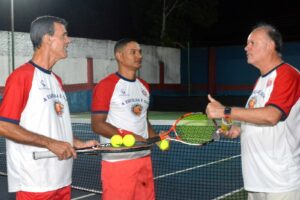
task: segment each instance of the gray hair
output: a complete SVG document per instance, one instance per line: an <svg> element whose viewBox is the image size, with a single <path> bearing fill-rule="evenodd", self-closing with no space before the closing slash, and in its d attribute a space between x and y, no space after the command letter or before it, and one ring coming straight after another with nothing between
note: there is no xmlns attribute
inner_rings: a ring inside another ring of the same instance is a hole
<svg viewBox="0 0 300 200"><path fill-rule="evenodd" d="M40 48L42 41L43 36L47 34L52 36L54 33L54 23L58 23L63 24L66 28L67 24L67 21L61 18L53 16L41 16L37 18L31 23L30 32L30 37L33 45L33 49L35 50L39 48Z"/></svg>
<svg viewBox="0 0 300 200"><path fill-rule="evenodd" d="M256 25L252 30L256 29L261 28L265 29L268 35L273 42L274 40L275 45L275 49L278 54L281 55L283 44L282 36L281 34L273 25L265 23L260 23Z"/></svg>

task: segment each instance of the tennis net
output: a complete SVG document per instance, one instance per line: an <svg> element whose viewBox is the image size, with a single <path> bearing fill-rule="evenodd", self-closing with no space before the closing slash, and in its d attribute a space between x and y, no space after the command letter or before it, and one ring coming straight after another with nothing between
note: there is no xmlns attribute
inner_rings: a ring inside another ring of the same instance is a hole
<svg viewBox="0 0 300 200"><path fill-rule="evenodd" d="M239 200L246 199L247 194L243 189L243 183L241 171L240 143L239 139L230 140L222 138L220 141L212 143L203 147L199 147L189 146L175 142L171 142L170 150L163 152L155 146L152 151L152 157L157 200L179 200L186 199L190 200L235 199ZM82 190L94 193L102 194L100 178L101 156L79 155L74 162L72 188ZM84 119L72 119L72 125L75 136L85 140L94 139L98 139L98 135L94 134L91 129L90 120ZM0 175L6 175L6 167L5 153L5 143L3 138L0 138ZM172 120L155 120L151 122L154 128L158 132L161 130L168 130L173 122Z"/></svg>

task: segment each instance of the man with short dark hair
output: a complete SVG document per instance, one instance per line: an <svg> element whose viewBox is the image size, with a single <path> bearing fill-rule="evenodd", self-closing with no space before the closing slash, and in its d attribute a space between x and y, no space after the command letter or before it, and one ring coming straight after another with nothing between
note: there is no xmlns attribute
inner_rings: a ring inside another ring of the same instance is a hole
<svg viewBox="0 0 300 200"><path fill-rule="evenodd" d="M68 104L66 96L62 88L62 82L60 78L52 72L52 68L55 64L59 60L67 57L67 48L70 41L67 34L65 20L52 16L42 16L33 21L31 25L30 34L34 49L34 53L32 59L15 70L8 78L5 87L3 99L0 109L0 134L6 138L7 158L7 165L9 192L16 192L16 200L23 200L52 199L69 200L71 197L71 183L72 167L73 161L72 157L76 158L76 152L74 147L81 148L96 145L97 141L90 141L84 142L73 137ZM42 151L48 149L57 155L59 159L48 159L34 160L32 155L34 151Z"/></svg>
<svg viewBox="0 0 300 200"><path fill-rule="evenodd" d="M147 117L147 112L149 105L150 96L149 85L143 80L136 76L137 69L140 69L142 61L142 52L140 46L135 40L129 39L122 39L116 43L114 51L116 60L118 64L118 72L109 75L98 83L93 92L92 109L92 126L95 133L99 134L101 143L109 143L111 137L115 134L119 134L123 136L124 132L119 130L122 129L132 133L137 141L144 141L148 138L156 135ZM118 154L111 154L107 153L102 155L101 177L103 190L103 200L121 199L124 200L154 200L155 198L152 164L150 154L150 150Z"/></svg>

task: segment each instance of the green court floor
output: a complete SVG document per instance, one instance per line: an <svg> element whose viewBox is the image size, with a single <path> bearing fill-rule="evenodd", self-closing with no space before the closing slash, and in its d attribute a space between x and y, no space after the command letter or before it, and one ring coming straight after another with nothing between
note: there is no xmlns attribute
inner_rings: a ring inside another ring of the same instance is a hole
<svg viewBox="0 0 300 200"><path fill-rule="evenodd" d="M181 116L182 115L186 113L182 112L168 112L154 111L150 111L149 114L149 119L152 120L174 120ZM91 113L87 112L83 112L85 113L72 113L71 116L73 118L86 119L90 118Z"/></svg>

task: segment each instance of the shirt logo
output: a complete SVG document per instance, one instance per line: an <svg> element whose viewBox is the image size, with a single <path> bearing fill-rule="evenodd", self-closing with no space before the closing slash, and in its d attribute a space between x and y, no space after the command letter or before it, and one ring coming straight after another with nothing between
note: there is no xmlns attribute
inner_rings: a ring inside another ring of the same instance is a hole
<svg viewBox="0 0 300 200"><path fill-rule="evenodd" d="M45 80L40 80L39 90L40 89L50 89L44 81Z"/></svg>
<svg viewBox="0 0 300 200"><path fill-rule="evenodd" d="M268 79L267 82L267 86L265 87L268 87L272 85L273 81L272 79Z"/></svg>
<svg viewBox="0 0 300 200"><path fill-rule="evenodd" d="M143 88L142 91L141 91L143 95L147 97L147 93Z"/></svg>
<svg viewBox="0 0 300 200"><path fill-rule="evenodd" d="M123 87L120 91L120 96L129 96L129 94L127 94L125 89Z"/></svg>
<svg viewBox="0 0 300 200"><path fill-rule="evenodd" d="M135 115L140 116L141 114L143 109L142 105L138 104L134 104L132 107L132 111Z"/></svg>
<svg viewBox="0 0 300 200"><path fill-rule="evenodd" d="M55 111L58 116L62 116L62 115L64 111L64 106L61 102L57 101L54 102L54 107Z"/></svg>
<svg viewBox="0 0 300 200"><path fill-rule="evenodd" d="M255 108L255 105L257 101L255 97L253 97L249 100L248 105L247 107L250 108Z"/></svg>

